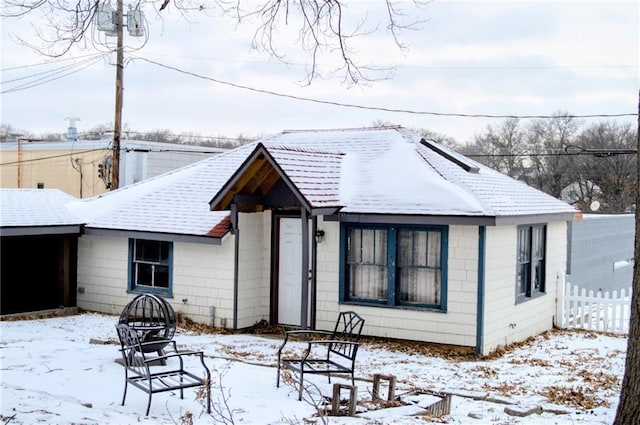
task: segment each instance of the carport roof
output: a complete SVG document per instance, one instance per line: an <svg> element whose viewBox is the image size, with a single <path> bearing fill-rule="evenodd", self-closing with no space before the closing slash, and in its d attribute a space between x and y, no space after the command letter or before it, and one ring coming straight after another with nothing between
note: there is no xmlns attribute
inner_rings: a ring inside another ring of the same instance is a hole
<svg viewBox="0 0 640 425"><path fill-rule="evenodd" d="M79 234L83 221L68 210L65 205L77 199L57 189L0 189L0 232L2 236L16 236L62 234Z"/></svg>

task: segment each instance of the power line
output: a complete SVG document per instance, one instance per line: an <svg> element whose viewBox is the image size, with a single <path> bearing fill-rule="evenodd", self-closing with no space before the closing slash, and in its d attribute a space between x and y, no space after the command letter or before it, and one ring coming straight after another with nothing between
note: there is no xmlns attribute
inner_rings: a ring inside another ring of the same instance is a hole
<svg viewBox="0 0 640 425"><path fill-rule="evenodd" d="M3 163L0 163L0 166L14 165L27 163L40 161L45 160L61 158L68 157L75 155L100 151L110 151L113 149L107 148L97 148L93 149L68 153L37 158L33 158L28 160L22 160Z"/></svg>
<svg viewBox="0 0 640 425"><path fill-rule="evenodd" d="M34 80L0 92L0 94L4 94L24 90L48 83L60 79L78 72L87 68L93 65L102 59L105 55L103 54L92 60L87 59L77 64L61 68L52 72L47 76L39 78ZM69 67L73 70L63 73ZM78 66L85 63L87 64L81 67ZM54 78L52 77L58 75Z"/></svg>
<svg viewBox="0 0 640 425"><path fill-rule="evenodd" d="M45 75L49 74L54 75L65 70L72 68L91 60L95 58L102 58L105 54L98 54L83 60L83 61L65 65L63 66L32 74L25 76L7 80L2 81L5 84L28 79L36 77L41 75Z"/></svg>
<svg viewBox="0 0 640 425"><path fill-rule="evenodd" d="M141 57L134 58L153 64L157 66L187 75L206 80L216 83L254 92L290 99L315 103L349 108L408 114L467 118L487 118L500 119L504 118L525 119L554 119L559 117L556 115L506 115L484 114L448 113L443 112L427 111L421 111L380 107L330 101L280 93L268 90L256 88L201 75L190 71L183 70L173 66L167 65L148 59ZM563 115L563 117L572 118L604 118L627 117L634 117L638 115L637 113L618 113L616 114L595 114L573 115Z"/></svg>
<svg viewBox="0 0 640 425"><path fill-rule="evenodd" d="M53 64L59 63L63 62L74 61L78 59L83 59L92 57L96 56L96 53L90 53L92 54L83 55L75 57L66 58L62 58L55 60L36 63L32 64L22 65L14 67L2 68L0 70L1 72L10 71L28 68ZM103 53L98 54L103 56Z"/></svg>
<svg viewBox="0 0 640 425"><path fill-rule="evenodd" d="M57 155L53 155L44 157L34 158L28 160L12 161L13 162L0 163L0 166L5 166L29 163L34 162L67 157L71 157L71 156L100 151L109 152L114 150L108 146L103 148L99 148L87 150L71 152ZM191 150L171 149L156 149L134 148L121 148L120 151L128 152L161 153L175 153L198 154L217 154L217 152Z"/></svg>

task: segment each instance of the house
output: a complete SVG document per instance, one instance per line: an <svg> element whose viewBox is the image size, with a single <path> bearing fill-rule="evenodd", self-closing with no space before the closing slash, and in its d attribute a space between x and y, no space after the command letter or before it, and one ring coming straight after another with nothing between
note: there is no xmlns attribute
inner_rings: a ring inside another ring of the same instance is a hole
<svg viewBox="0 0 640 425"><path fill-rule="evenodd" d="M95 140L34 141L18 139L0 144L0 156L3 165L0 170L0 187L5 188L52 188L59 189L75 197L86 198L101 194L109 190L111 176L113 141L109 139ZM121 149L119 175L120 186L131 184L198 161L225 151L225 149L201 146L132 140L121 140Z"/></svg>
<svg viewBox="0 0 640 425"><path fill-rule="evenodd" d="M81 233L82 220L69 212L64 205L76 199L59 190L53 189L1 189L0 194L0 282L0 313L7 314L76 306L77 243Z"/></svg>
<svg viewBox="0 0 640 425"><path fill-rule="evenodd" d="M567 263L567 225L577 211L569 205L400 127L380 127L363 129L287 131L161 175L87 200L68 201L65 208L84 222L77 252L77 307L116 315L138 292L153 292L168 298L175 310L196 321L238 330L249 327L260 321L306 328L332 329L338 311L354 310L366 318L365 335L474 347L479 355L486 355L501 345L523 340L553 327L556 293L562 283Z"/></svg>
<svg viewBox="0 0 640 425"><path fill-rule="evenodd" d="M197 321L233 329L247 328L262 320L285 325L329 329L340 310L355 310L367 319L364 334L473 347L482 356L502 345L522 340L553 327L556 294L567 267L567 224L577 212L573 207L398 126L366 129L287 131L182 168L91 199L73 202L68 208L85 223L82 237L78 240L77 303L80 308L117 314L136 293L150 291L167 297L177 311Z"/></svg>

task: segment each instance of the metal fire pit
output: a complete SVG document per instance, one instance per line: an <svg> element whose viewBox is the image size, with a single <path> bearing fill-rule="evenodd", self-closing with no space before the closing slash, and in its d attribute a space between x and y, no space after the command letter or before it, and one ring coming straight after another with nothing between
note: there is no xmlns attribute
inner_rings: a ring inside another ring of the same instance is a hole
<svg viewBox="0 0 640 425"><path fill-rule="evenodd" d="M119 321L120 324L126 324L135 330L141 343L148 343L143 346L143 352L157 352L162 355L163 350L172 339L175 333L177 320L175 313L171 305L161 297L149 293L136 296L131 302L126 305L120 316Z"/></svg>

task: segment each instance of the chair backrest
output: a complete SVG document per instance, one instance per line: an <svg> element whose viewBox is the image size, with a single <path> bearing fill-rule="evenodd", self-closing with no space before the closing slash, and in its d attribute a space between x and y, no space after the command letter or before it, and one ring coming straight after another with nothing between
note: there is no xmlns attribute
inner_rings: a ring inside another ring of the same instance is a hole
<svg viewBox="0 0 640 425"><path fill-rule="evenodd" d="M148 368L144 361L144 353L140 345L140 340L136 331L127 324L117 324L116 327L120 342L124 366L140 376L147 376L148 372Z"/></svg>
<svg viewBox="0 0 640 425"><path fill-rule="evenodd" d="M353 343L359 342L359 340L365 320L355 312L352 311L340 312L333 332L332 339L336 341L343 341ZM354 361L357 351L357 345L349 344L334 343L329 347L329 351L333 352L341 356Z"/></svg>

